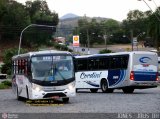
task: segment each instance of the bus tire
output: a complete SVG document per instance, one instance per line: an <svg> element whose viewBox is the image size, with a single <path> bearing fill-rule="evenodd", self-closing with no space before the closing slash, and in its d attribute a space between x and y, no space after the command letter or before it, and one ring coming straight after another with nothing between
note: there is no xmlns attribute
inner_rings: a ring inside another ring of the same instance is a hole
<svg viewBox="0 0 160 119"><path fill-rule="evenodd" d="M76 94L78 91L78 89L76 89Z"/></svg>
<svg viewBox="0 0 160 119"><path fill-rule="evenodd" d="M29 100L29 96L28 87L26 85L26 94L27 98L25 99Z"/></svg>
<svg viewBox="0 0 160 119"><path fill-rule="evenodd" d="M103 93L113 93L113 89L108 89L108 84L106 79L103 79L101 82L101 89Z"/></svg>
<svg viewBox="0 0 160 119"><path fill-rule="evenodd" d="M69 102L69 98L67 96L66 98L62 98L63 102L64 103L68 103Z"/></svg>
<svg viewBox="0 0 160 119"><path fill-rule="evenodd" d="M93 93L95 93L99 90L97 89L91 89L89 90Z"/></svg>
<svg viewBox="0 0 160 119"><path fill-rule="evenodd" d="M122 89L124 93L129 94L133 93L134 91L134 89L132 88L124 88Z"/></svg>
<svg viewBox="0 0 160 119"><path fill-rule="evenodd" d="M21 98L18 93L18 86L16 92L16 97L18 101L21 101Z"/></svg>

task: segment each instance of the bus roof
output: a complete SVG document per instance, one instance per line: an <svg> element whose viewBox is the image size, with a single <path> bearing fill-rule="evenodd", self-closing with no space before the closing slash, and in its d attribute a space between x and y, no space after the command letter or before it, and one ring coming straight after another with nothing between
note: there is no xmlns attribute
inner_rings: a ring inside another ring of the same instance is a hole
<svg viewBox="0 0 160 119"><path fill-rule="evenodd" d="M46 51L42 51L30 52L23 54L13 56L12 59L15 59L21 57L30 57L34 55L40 55L53 54L66 54L71 55L71 53L67 51L63 51L53 50L44 50Z"/></svg>
<svg viewBox="0 0 160 119"><path fill-rule="evenodd" d="M87 55L79 56L75 56L75 58L83 58L96 57L110 56L117 55L125 55L138 54L152 54L156 55L158 54L153 52L147 51L132 51L130 52L119 52L113 53L99 54Z"/></svg>

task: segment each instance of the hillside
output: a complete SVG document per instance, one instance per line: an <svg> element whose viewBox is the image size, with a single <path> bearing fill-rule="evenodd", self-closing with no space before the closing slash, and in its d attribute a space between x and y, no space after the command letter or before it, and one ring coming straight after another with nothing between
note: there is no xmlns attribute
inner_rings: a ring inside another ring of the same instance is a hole
<svg viewBox="0 0 160 119"><path fill-rule="evenodd" d="M79 16L72 13L67 13L69 14L66 14L60 18L61 20L70 18L74 18L79 17Z"/></svg>
<svg viewBox="0 0 160 119"><path fill-rule="evenodd" d="M70 27L77 27L78 25L78 20L82 18L80 17L75 17L77 18L73 18L61 19L63 20L60 19L58 26L59 28Z"/></svg>
<svg viewBox="0 0 160 119"><path fill-rule="evenodd" d="M67 35L72 34L72 30L76 27L78 26L78 20L80 19L84 19L84 17L72 14L68 14L63 17L61 18L60 19L57 30L59 34L61 33L65 35L65 36L69 36ZM12 48L16 47L17 49L18 47L19 40L15 41L17 42L6 42L0 43L0 61L2 61L2 55L6 49ZM93 18L97 20L97 22L100 22L104 20L108 20L108 18L96 17L85 17L85 19L88 19L86 20L91 21Z"/></svg>
<svg viewBox="0 0 160 119"><path fill-rule="evenodd" d="M78 26L78 20L81 19L88 19L86 20L90 22L92 19L96 19L97 23L98 22L104 21L109 19L108 18L98 17L85 17L85 18L81 16L77 16L77 17L66 18L64 19L60 19L58 26L60 28L68 27L66 28L70 27L71 28L72 27L73 28Z"/></svg>
<svg viewBox="0 0 160 119"><path fill-rule="evenodd" d="M71 34L72 34L74 28L77 27L78 27L78 20L83 19L87 19L88 22L90 22L93 18L96 19L97 23L98 22L104 21L109 19L108 18L98 17L88 17L84 16L72 15L71 16L67 14L65 17L65 19L60 18L59 23L57 29L58 35L64 36L65 37L70 35Z"/></svg>

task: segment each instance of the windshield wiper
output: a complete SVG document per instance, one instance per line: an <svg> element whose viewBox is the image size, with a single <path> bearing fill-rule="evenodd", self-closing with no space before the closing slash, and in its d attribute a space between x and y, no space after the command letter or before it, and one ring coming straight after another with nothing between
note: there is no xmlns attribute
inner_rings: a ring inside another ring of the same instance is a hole
<svg viewBox="0 0 160 119"><path fill-rule="evenodd" d="M64 77L56 67L55 70L56 71L57 71L59 75L60 75L62 79L66 81L66 79Z"/></svg>
<svg viewBox="0 0 160 119"><path fill-rule="evenodd" d="M52 72L53 68L52 67L45 73L44 78L43 82L44 81L49 81L48 77L49 78L51 75L53 78L53 70Z"/></svg>

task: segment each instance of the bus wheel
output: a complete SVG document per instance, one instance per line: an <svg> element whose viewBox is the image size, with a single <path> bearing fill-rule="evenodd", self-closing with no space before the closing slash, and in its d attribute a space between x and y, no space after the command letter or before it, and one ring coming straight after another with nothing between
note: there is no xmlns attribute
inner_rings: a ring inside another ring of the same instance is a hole
<svg viewBox="0 0 160 119"><path fill-rule="evenodd" d="M25 99L29 100L29 96L28 87L26 85L26 92L27 98Z"/></svg>
<svg viewBox="0 0 160 119"><path fill-rule="evenodd" d="M18 88L17 86L16 96L17 100L19 100L20 102L21 98L18 93Z"/></svg>
<svg viewBox="0 0 160 119"><path fill-rule="evenodd" d="M122 89L124 93L129 94L134 92L134 89L132 88L124 88Z"/></svg>
<svg viewBox="0 0 160 119"><path fill-rule="evenodd" d="M107 93L113 93L113 89L108 89L108 84L106 80L105 79L101 81L101 86L102 92Z"/></svg>
<svg viewBox="0 0 160 119"><path fill-rule="evenodd" d="M108 85L106 80L105 79L101 81L101 86L102 92L106 92L108 88Z"/></svg>
<svg viewBox="0 0 160 119"><path fill-rule="evenodd" d="M69 98L62 98L62 99L64 103L68 103L69 102Z"/></svg>
<svg viewBox="0 0 160 119"><path fill-rule="evenodd" d="M76 89L76 94L78 91L78 89Z"/></svg>
<svg viewBox="0 0 160 119"><path fill-rule="evenodd" d="M95 93L99 90L97 89L91 89L89 90L93 93Z"/></svg>

